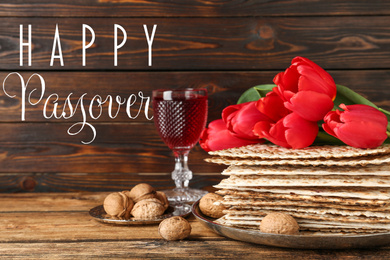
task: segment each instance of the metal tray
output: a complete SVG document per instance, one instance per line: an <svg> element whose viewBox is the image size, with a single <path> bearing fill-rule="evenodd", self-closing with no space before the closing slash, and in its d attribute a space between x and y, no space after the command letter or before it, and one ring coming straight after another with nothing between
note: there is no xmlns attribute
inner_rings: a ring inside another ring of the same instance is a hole
<svg viewBox="0 0 390 260"><path fill-rule="evenodd" d="M357 235L353 234L348 234L342 235L338 234L304 235L287 235L263 233L255 230L249 230L225 226L214 222L215 219L210 218L202 214L199 208L199 200L192 205L192 212L196 219L206 227L218 234L232 239L247 242L264 245L288 248L303 249L341 249L362 248L377 247L390 245L390 233L381 233Z"/></svg>
<svg viewBox="0 0 390 260"><path fill-rule="evenodd" d="M102 205L92 208L88 213L96 220L103 223L113 224L120 225L137 225L158 224L163 220L170 217L175 216L179 216L184 217L188 216L191 212L191 206L186 204L171 204L162 216L152 219L138 219L132 218L128 219L124 219L113 217L107 214L104 209Z"/></svg>

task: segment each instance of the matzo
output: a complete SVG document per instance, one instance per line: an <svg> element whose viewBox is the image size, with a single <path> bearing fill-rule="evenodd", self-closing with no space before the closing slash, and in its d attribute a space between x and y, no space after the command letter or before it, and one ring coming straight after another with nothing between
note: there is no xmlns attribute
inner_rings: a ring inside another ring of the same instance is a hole
<svg viewBox="0 0 390 260"><path fill-rule="evenodd" d="M353 223L353 225L349 226L338 225L336 221L336 223L332 225L322 225L301 223L299 224L300 228L300 234L303 235L307 234L308 235L330 235L335 234L339 235L352 234L354 233L359 234L364 233L362 234L369 233L378 233L389 232L389 227L381 227L376 224L370 225L365 223L363 226L355 225L359 223ZM233 227L246 229L259 230L260 221L249 221L229 220L224 221L220 221L219 224ZM310 233L306 233L305 231L311 231Z"/></svg>
<svg viewBox="0 0 390 260"><path fill-rule="evenodd" d="M322 208L300 207L294 207L288 206L284 207L272 206L257 207L253 206L234 206L227 210L226 209L226 213L231 214L236 214L253 215L262 214L263 211L269 211L288 212L289 214L293 212L299 213L332 215L339 216L343 216L347 217L352 216L383 219L388 219L390 224L390 212L374 212L366 210L345 210L333 208Z"/></svg>
<svg viewBox="0 0 390 260"><path fill-rule="evenodd" d="M282 159L278 160L262 159L246 159L236 158L222 157L206 158L205 161L218 164L229 165L260 165L264 166L281 165L317 166L358 166L377 165L386 163L390 163L390 157L387 153L383 155L370 156L351 158L347 160L345 158L339 159L338 158L332 159Z"/></svg>
<svg viewBox="0 0 390 260"><path fill-rule="evenodd" d="M365 175L386 176L390 176L390 164L382 164L380 165L368 165L365 167L327 167L319 166L315 167L309 166L293 166L287 165L283 166L253 166L243 165L239 166L233 165L230 166L222 172L222 175Z"/></svg>
<svg viewBox="0 0 390 260"><path fill-rule="evenodd" d="M221 190L215 192L224 196L223 204L228 208L224 211L225 216L217 220L218 223L229 226L258 229L261 221L264 216L272 212L284 212L295 218L299 224L301 230L319 232L354 232L358 233L389 232L390 228L390 143L374 149L362 149L345 146L313 146L302 149L289 149L267 144L257 144L244 147L228 149L220 151L208 152L215 157L206 159L206 161L230 166L221 174L229 176L214 187Z"/></svg>
<svg viewBox="0 0 390 260"><path fill-rule="evenodd" d="M218 186L229 187L239 187L243 186L250 187L280 187L278 186L287 187L320 187L324 186L329 187L390 187L390 176L354 176L334 175L318 176L304 175L300 176L294 175L290 176L286 175L252 175L238 176L232 175L227 179L223 179Z"/></svg>
<svg viewBox="0 0 390 260"><path fill-rule="evenodd" d="M376 223L389 224L389 230L390 228L390 219L382 218L372 218L357 216L337 216L330 214L321 214L321 215L309 213L291 212L286 211L286 213L297 219L297 218L315 220L330 221L345 222L368 223L374 224ZM256 215L252 215L246 214L248 212L242 212L242 214L226 214L226 219L233 219L238 218L239 220L242 216L246 216L249 219L260 220L266 215L273 212L278 212L273 210L263 210L260 212L256 212Z"/></svg>
<svg viewBox="0 0 390 260"><path fill-rule="evenodd" d="M390 144L386 144L374 149L362 149L349 146L333 146L329 145L319 146L311 146L301 149L291 149L269 144L255 144L247 146L216 151L210 151L209 154L223 157L244 158L273 159L313 159L324 158L328 159L333 158L344 158L359 157L371 155L386 154L390 154Z"/></svg>
<svg viewBox="0 0 390 260"><path fill-rule="evenodd" d="M300 226L324 227L330 228L333 227L341 228L358 229L377 229L375 230L383 229L388 230L390 229L390 225L388 224L376 223L372 224L368 223L350 222L327 221L319 220L311 220L296 218L296 220ZM262 217L259 217L255 219L249 217L242 214L240 217L235 216L233 219L228 219L228 217L224 216L219 219L215 220L216 223L223 224L230 224L239 225L237 224L246 225L253 225L258 229L261 223Z"/></svg>
<svg viewBox="0 0 390 260"><path fill-rule="evenodd" d="M375 189L363 188L343 188L341 191L339 188L325 187L315 187L309 188L301 187L297 188L291 187L289 189L285 189L269 187L266 188L262 187L236 187L234 188L227 188L232 192L249 192L253 194L255 193L265 195L275 196L275 198L280 195L294 197L295 195L300 196L311 196L319 198L322 197L330 197L333 199L342 198L349 199L347 198L353 199L380 200L390 200L390 189L386 188ZM215 188L225 189L221 186L216 184ZM221 190L216 193L222 194L227 190ZM304 198L308 199L309 197Z"/></svg>
<svg viewBox="0 0 390 260"><path fill-rule="evenodd" d="M285 206L306 207L310 207L331 208L351 210L369 210L374 212L390 211L390 206L369 206L363 205L363 206L336 204L338 203L327 203L321 202L323 203L310 202L303 200L293 201L295 200L274 200L254 199L250 199L243 197L230 197L226 198L226 195L222 203L225 207L238 206L243 207L276 206Z"/></svg>

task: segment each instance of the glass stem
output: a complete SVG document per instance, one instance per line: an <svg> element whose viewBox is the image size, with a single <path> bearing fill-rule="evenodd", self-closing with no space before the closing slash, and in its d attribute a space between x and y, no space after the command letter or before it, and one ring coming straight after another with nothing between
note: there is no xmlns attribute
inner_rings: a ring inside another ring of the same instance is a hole
<svg viewBox="0 0 390 260"><path fill-rule="evenodd" d="M175 181L176 189L179 189L188 188L189 181L192 179L192 171L189 170L188 165L188 157L189 151L176 151L174 152L175 158L175 168L173 172L172 173L172 179Z"/></svg>

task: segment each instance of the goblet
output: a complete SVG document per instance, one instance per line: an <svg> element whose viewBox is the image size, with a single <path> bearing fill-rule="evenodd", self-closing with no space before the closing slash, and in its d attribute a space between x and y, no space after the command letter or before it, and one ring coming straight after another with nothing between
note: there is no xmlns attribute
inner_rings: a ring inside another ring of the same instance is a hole
<svg viewBox="0 0 390 260"><path fill-rule="evenodd" d="M208 108L207 93L207 89L195 89L187 88L185 89L164 89L154 90L152 96L153 101L154 121L157 129L161 138L165 143L173 152L175 159L175 166L174 170L171 174L176 186L174 189L164 191L171 202L193 202L197 200L208 192L202 190L189 188L189 182L192 178L192 172L188 167L188 155L190 151L199 140L202 131L206 126Z"/></svg>

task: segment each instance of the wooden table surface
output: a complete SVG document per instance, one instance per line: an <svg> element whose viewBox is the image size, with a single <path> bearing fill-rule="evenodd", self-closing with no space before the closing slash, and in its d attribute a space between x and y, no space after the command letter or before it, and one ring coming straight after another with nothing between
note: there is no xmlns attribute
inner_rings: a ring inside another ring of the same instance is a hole
<svg viewBox="0 0 390 260"><path fill-rule="evenodd" d="M188 218L192 227L192 232L189 238L182 241L165 241L158 235L158 225L128 226L118 226L100 223L90 217L88 210L100 204L108 193L77 192L79 193L33 193L1 194L0 199L0 258L22 259L67 259L94 258L166 258L195 259L218 258L227 259L232 258L265 259L269 258L278 259L312 259L359 258L390 259L390 245L387 247L368 249L340 250L300 250L271 247L237 241L222 237L203 227L192 215Z"/></svg>

